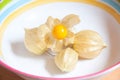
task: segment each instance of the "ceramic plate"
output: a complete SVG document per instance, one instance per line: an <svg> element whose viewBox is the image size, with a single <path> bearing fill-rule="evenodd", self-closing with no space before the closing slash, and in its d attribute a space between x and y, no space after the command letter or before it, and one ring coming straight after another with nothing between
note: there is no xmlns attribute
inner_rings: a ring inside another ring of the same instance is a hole
<svg viewBox="0 0 120 80"><path fill-rule="evenodd" d="M114 69L119 66L120 62L120 41L120 5L119 0L108 0L110 1L104 0L46 0L42 1L38 0L33 1L31 0L4 0L2 1L1 1L0 5L2 5L0 13L0 63L4 66L19 74L23 74L29 76L41 78L57 79L58 78L70 78L68 79L77 78L86 78L91 77L105 73ZM45 23L48 16L52 16L52 17L61 19L68 14L75 14L79 16L81 21L78 25L74 26L74 30L77 31L75 32L87 29L93 30L99 33L100 34L107 45L107 48L104 49L99 56L94 59L90 60L79 60L74 70L68 73L64 73L59 70L56 66L54 62L54 58L49 56L47 55L49 54L44 54L40 56L35 55L31 53L25 48L24 41L24 37L25 33L24 28L33 28ZM8 4L4 5L3 6L4 1L8 2Z"/></svg>

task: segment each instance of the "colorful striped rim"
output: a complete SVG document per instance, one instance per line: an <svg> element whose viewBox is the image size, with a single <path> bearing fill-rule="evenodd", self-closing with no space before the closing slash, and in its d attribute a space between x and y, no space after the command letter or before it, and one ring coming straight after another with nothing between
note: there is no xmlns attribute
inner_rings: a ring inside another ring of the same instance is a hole
<svg viewBox="0 0 120 80"><path fill-rule="evenodd" d="M3 35L5 30L10 22L16 18L18 16L25 11L30 10L30 9L40 5L43 4L45 4L55 2L60 2L58 1L62 2L68 2L68 0L57 0L57 1L55 0L46 0L42 1L36 0L35 1L30 3L31 4L28 4L17 10L13 13L8 16L5 20L0 27L0 46L1 48L2 36ZM109 71L110 71L115 68L119 66L120 64L120 62L119 62L112 66L108 68L98 72L90 74L83 76L68 78L59 78L43 77L34 75L25 73L20 71L13 68L1 61L0 60L0 64L3 66L16 73L21 74L25 76L28 76L29 77L43 79L52 80L56 79L54 80L62 80L60 79L64 80L68 80L81 79L89 78L100 75ZM69 2L79 2L88 4L96 6L101 8L105 10L111 14L116 20L116 22L117 20L119 24L120 22L120 14L118 13L112 8L106 5L105 4L98 1L92 0L69 0ZM1 55L3 53L1 52L0 52Z"/></svg>
<svg viewBox="0 0 120 80"><path fill-rule="evenodd" d="M1 7L0 8L1 11L7 4L11 2L11 0L4 0L0 2Z"/></svg>
<svg viewBox="0 0 120 80"><path fill-rule="evenodd" d="M110 5L114 8L120 13L120 0L101 0L103 1L109 5Z"/></svg>
<svg viewBox="0 0 120 80"><path fill-rule="evenodd" d="M19 74L23 75L24 76L37 79L46 80L73 80L86 79L95 77L100 75L105 74L105 73L115 69L116 68L120 66L120 62L119 62L112 66L108 68L98 72L86 75L82 76L75 77L67 78L58 78L46 77L38 76L30 74L23 72L22 72L11 67L4 63L5 62L0 61L0 64L11 71L16 73Z"/></svg>
<svg viewBox="0 0 120 80"><path fill-rule="evenodd" d="M12 12L17 8L18 8L23 5L31 1L32 0L17 0L19 1L14 1L13 3L15 4L11 4L13 5L9 7L3 12L2 13L0 16L0 22L1 24L3 20ZM0 6L2 4L1 2ZM7 4L8 3L4 4L7 5ZM6 0L6 1L7 1L8 0ZM11 3L12 3L12 2L11 2Z"/></svg>

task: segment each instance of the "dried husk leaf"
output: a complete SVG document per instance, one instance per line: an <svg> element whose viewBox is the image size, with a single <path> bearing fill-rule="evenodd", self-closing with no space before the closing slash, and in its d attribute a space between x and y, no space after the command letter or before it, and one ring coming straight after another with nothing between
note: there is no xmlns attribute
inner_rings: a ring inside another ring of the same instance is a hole
<svg viewBox="0 0 120 80"><path fill-rule="evenodd" d="M56 24L60 24L61 23L59 19L55 18L55 20L53 17L49 16L47 20L46 24L50 30L54 30L53 29Z"/></svg>
<svg viewBox="0 0 120 80"><path fill-rule="evenodd" d="M68 35L67 36L64 40L64 45L65 47L73 45L74 43L75 34L73 32L69 31L68 30Z"/></svg>
<svg viewBox="0 0 120 80"><path fill-rule="evenodd" d="M70 14L70 15L65 16L62 21L62 25L63 23L67 28L71 28L72 27L80 22L79 16L74 14Z"/></svg>
<svg viewBox="0 0 120 80"><path fill-rule="evenodd" d="M102 38L101 37L97 32L90 30L85 30L81 31L76 34L73 47L75 51L76 49L77 53L78 51L79 57L91 59L97 57L100 53L102 50L102 49L106 47L106 45Z"/></svg>
<svg viewBox="0 0 120 80"><path fill-rule="evenodd" d="M69 48L66 48L66 49L62 51L55 56L55 63L58 68L62 71L64 72L68 72L72 71L75 67L77 63L78 59L78 53L76 53L73 49Z"/></svg>
<svg viewBox="0 0 120 80"><path fill-rule="evenodd" d="M44 39L39 39L38 34L38 28L33 28L35 29L25 29L25 41L24 42L27 49L31 52L38 55L42 54L46 51L47 47L45 42Z"/></svg>
<svg viewBox="0 0 120 80"><path fill-rule="evenodd" d="M47 20L46 24L50 30L52 30L54 25L54 18L50 16L49 16Z"/></svg>
<svg viewBox="0 0 120 80"><path fill-rule="evenodd" d="M55 54L56 53L60 52L63 48L63 42L64 41L55 39L51 33L48 33L45 38L45 41L47 45L47 48L51 49L51 52L52 50Z"/></svg>
<svg viewBox="0 0 120 80"><path fill-rule="evenodd" d="M46 35L50 32L50 30L46 24L41 25L39 26L37 32L38 32L38 36L41 40L43 38L44 39Z"/></svg>

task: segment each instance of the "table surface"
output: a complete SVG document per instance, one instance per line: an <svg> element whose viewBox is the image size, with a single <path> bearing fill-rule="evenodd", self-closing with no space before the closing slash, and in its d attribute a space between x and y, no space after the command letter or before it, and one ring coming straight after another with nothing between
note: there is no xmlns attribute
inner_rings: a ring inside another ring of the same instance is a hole
<svg viewBox="0 0 120 80"><path fill-rule="evenodd" d="M23 79L14 73L8 70L1 66L0 67L0 80L25 80Z"/></svg>
<svg viewBox="0 0 120 80"><path fill-rule="evenodd" d="M0 80L25 80L14 73L8 70L1 66L0 67ZM120 80L120 68L117 69L111 73L108 74L101 78L101 80Z"/></svg>

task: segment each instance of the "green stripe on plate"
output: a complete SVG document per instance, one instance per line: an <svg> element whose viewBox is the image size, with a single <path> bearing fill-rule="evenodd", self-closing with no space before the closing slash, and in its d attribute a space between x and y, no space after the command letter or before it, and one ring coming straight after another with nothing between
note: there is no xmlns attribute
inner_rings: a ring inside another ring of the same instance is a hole
<svg viewBox="0 0 120 80"><path fill-rule="evenodd" d="M6 5L12 1L13 0L2 0L0 3L0 10L2 10Z"/></svg>

